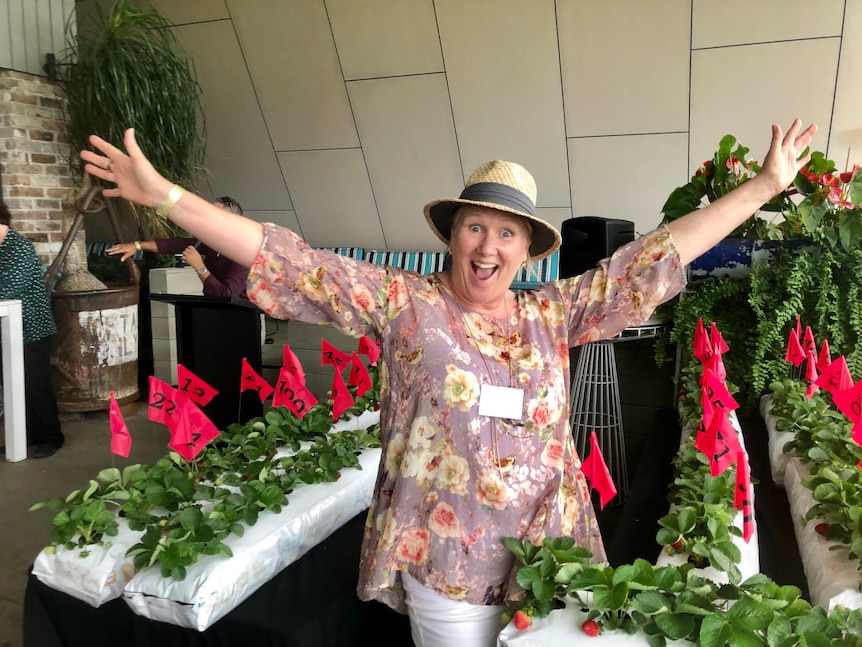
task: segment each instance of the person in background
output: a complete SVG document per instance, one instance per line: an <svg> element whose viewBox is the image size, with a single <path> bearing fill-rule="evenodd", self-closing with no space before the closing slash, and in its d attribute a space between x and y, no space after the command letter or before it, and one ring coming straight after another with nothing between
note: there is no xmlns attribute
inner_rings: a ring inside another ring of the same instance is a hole
<svg viewBox="0 0 862 647"><path fill-rule="evenodd" d="M182 254L183 262L194 269L202 282L204 295L226 297L247 298L245 291L248 269L202 243L195 238L174 237L116 244L105 250L110 255L121 254L122 262L140 250L165 254ZM213 204L230 212L241 215L243 211L239 203L228 195L215 199Z"/></svg>
<svg viewBox="0 0 862 647"><path fill-rule="evenodd" d="M409 616L413 641L421 647L495 646L505 603L519 595L515 559L501 540L507 536L540 544L545 537L570 536L600 563L607 559L569 424L570 347L614 336L646 320L658 304L676 295L685 284L684 266L714 245L792 181L809 156L804 154L817 127L802 128L797 119L786 134L773 125L771 144L760 173L724 197L695 212L639 237L582 275L553 281L534 290L512 292L509 287L522 264L547 257L562 243L558 230L536 214L536 184L527 170L513 162L491 161L475 170L458 198L435 200L424 207L425 218L433 233L451 248L450 269L428 276L315 250L292 231L220 210L162 177L141 153L130 128L124 138L126 153L94 135L89 142L100 152L81 151L88 173L117 185L104 193L151 207L250 270L247 288L250 300L273 317L332 324L353 337L372 333L381 339L380 383L382 455L362 545L358 590L361 600L376 599Z"/></svg>
<svg viewBox="0 0 862 647"><path fill-rule="evenodd" d="M11 215L6 205L0 202L0 299L13 299L22 301L27 445L33 448L32 454L33 458L45 458L53 455L63 446L65 439L60 423L56 398L52 383L51 359L53 352L53 335L57 332L47 290L33 245L29 240L11 227ZM5 445L1 450L5 456Z"/></svg>

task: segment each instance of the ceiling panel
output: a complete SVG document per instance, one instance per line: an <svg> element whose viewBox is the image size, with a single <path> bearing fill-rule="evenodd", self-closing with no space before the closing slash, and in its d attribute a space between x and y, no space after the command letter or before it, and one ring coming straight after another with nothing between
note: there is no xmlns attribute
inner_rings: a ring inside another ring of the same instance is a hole
<svg viewBox="0 0 862 647"><path fill-rule="evenodd" d="M211 197L229 195L240 202L246 210L288 210L293 208L257 100L230 20L188 24L177 28L179 38L194 60L198 80L204 96L207 137L207 188L200 191Z"/></svg>
<svg viewBox="0 0 862 647"><path fill-rule="evenodd" d="M443 65L433 4L432 0L365 0L361 3L354 0L325 0L345 79L349 80L441 72Z"/></svg>
<svg viewBox="0 0 862 647"><path fill-rule="evenodd" d="M422 206L431 200L460 194L463 184L445 77L438 74L351 82L348 89L385 234L385 245L391 249L433 249L440 246L440 242L423 223Z"/></svg>
<svg viewBox="0 0 862 647"><path fill-rule="evenodd" d="M470 0L437 0L435 4L462 162L466 176L487 160L501 159L520 163L534 175L540 188L537 199L541 206L569 206L565 134L554 0Z"/></svg>
<svg viewBox="0 0 862 647"><path fill-rule="evenodd" d="M687 127L690 26L689 0L652 0L647 3L609 3L605 0L559 3L560 54L566 111L566 128L568 137L685 131Z"/></svg>
<svg viewBox="0 0 862 647"><path fill-rule="evenodd" d="M230 17L225 0L183 0L179 2L175 0L148 0L150 5L166 18L176 24L183 24L193 22L201 22L226 19Z"/></svg>
<svg viewBox="0 0 862 647"><path fill-rule="evenodd" d="M309 0L286 2L282 0L228 0L229 9L242 45L244 61L248 66L258 100L265 118L274 149L278 151L357 147L358 141L323 0Z"/></svg>
<svg viewBox="0 0 862 647"><path fill-rule="evenodd" d="M291 192L299 223L298 233L312 246L351 246L384 249L384 239L363 157L361 150L342 150L289 152L279 153L278 157Z"/></svg>

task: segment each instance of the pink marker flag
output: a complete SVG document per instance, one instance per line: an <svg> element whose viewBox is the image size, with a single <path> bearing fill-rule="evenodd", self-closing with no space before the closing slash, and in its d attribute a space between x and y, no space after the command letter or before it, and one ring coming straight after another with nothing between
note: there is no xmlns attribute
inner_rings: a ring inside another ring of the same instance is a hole
<svg viewBox="0 0 862 647"><path fill-rule="evenodd" d="M372 382L368 371L359 355L353 352L348 379L348 383L356 388L356 393L357 397L362 397L372 386Z"/></svg>
<svg viewBox="0 0 862 647"><path fill-rule="evenodd" d="M283 367L293 374L304 386L305 383L305 376L303 368L300 361L287 344L285 344L283 351Z"/></svg>
<svg viewBox="0 0 862 647"><path fill-rule="evenodd" d="M177 398L182 396L178 396L176 391L173 387L153 376L149 376L148 420L171 426L177 410Z"/></svg>
<svg viewBox="0 0 862 647"><path fill-rule="evenodd" d="M816 384L833 395L837 392L846 390L853 387L853 383L851 375L843 355L837 358L826 366L820 372L815 383Z"/></svg>
<svg viewBox="0 0 862 647"><path fill-rule="evenodd" d="M274 390L272 386L252 368L245 357L242 360L242 364L241 368L242 372L241 377L240 392L247 390L256 390L262 403L272 394Z"/></svg>
<svg viewBox="0 0 862 647"><path fill-rule="evenodd" d="M709 460L712 477L718 476L731 466L734 462L738 453L742 448L736 431L726 414L721 414L717 412L705 434L704 442L705 454Z"/></svg>
<svg viewBox="0 0 862 647"><path fill-rule="evenodd" d="M702 389L702 398L708 399L717 412L721 410L728 412L739 408L738 404L729 391L725 382L723 382L713 370L707 368L704 370L701 381Z"/></svg>
<svg viewBox="0 0 862 647"><path fill-rule="evenodd" d="M831 362L831 358L829 346L828 342L825 338L822 343L821 348L816 367L818 372L822 373Z"/></svg>
<svg viewBox="0 0 862 647"><path fill-rule="evenodd" d="M721 354L726 353L729 349L729 347L718 330L715 321L711 322L710 340L711 338L714 352Z"/></svg>
<svg viewBox="0 0 862 647"><path fill-rule="evenodd" d="M171 438L168 445L189 462L193 460L203 449L206 444L220 435L218 429L192 400L184 395L180 395L177 402L178 406L178 414L171 430Z"/></svg>
<svg viewBox="0 0 862 647"><path fill-rule="evenodd" d="M369 359L370 366L376 366L380 353L380 349L377 343L373 341L366 335L360 338L358 346L358 353L366 355Z"/></svg>
<svg viewBox="0 0 862 647"><path fill-rule="evenodd" d="M838 409L848 417L848 419L856 425L862 424L862 380L860 380L849 389L835 392L833 394L833 401Z"/></svg>
<svg viewBox="0 0 862 647"><path fill-rule="evenodd" d="M617 489L614 483L609 470L601 452L595 431L592 431L590 438L590 455L582 462L581 470L584 475L589 481L591 487L600 493L600 505L602 509L617 493Z"/></svg>
<svg viewBox="0 0 862 647"><path fill-rule="evenodd" d="M318 402L317 398L309 391L304 382L286 368L282 367L273 398L273 406L284 406L294 413L301 420Z"/></svg>
<svg viewBox="0 0 862 647"><path fill-rule="evenodd" d="M726 381L726 377L727 375L725 366L723 360L723 354L714 350L712 356L705 366L723 383Z"/></svg>
<svg viewBox="0 0 862 647"><path fill-rule="evenodd" d="M817 351L817 347L813 332L810 326L806 326L805 331L804 337L801 341L802 348L806 355L810 352L816 355Z"/></svg>
<svg viewBox="0 0 862 647"><path fill-rule="evenodd" d="M692 344L694 356L704 365L710 360L713 351L711 342L703 324L703 319L700 318L696 327Z"/></svg>
<svg viewBox="0 0 862 647"><path fill-rule="evenodd" d="M204 406L211 401L214 396L218 394L218 391L193 373L183 365L178 363L177 368L178 390L184 393L187 397L200 406Z"/></svg>
<svg viewBox="0 0 862 647"><path fill-rule="evenodd" d="M132 440L127 426L115 397L114 391L110 391L110 409L111 451L116 454L127 458L131 449Z"/></svg>
<svg viewBox="0 0 862 647"><path fill-rule="evenodd" d="M805 353L802 347L797 331L793 328L789 334L788 343L785 357L785 361L798 367L805 358Z"/></svg>
<svg viewBox="0 0 862 647"><path fill-rule="evenodd" d="M750 466L745 452L741 451L737 453L736 466L736 487L735 492L734 507L742 512L743 520L743 540L748 543L754 531L754 517L753 494L750 478Z"/></svg>
<svg viewBox="0 0 862 647"><path fill-rule="evenodd" d="M803 333L801 325L801 317L798 313L797 316L795 327L795 331L798 339L801 341L803 334Z"/></svg>
<svg viewBox="0 0 862 647"><path fill-rule="evenodd" d="M350 355L336 348L324 339L321 342L321 366L329 364L335 367L336 371L340 372L347 366L351 359Z"/></svg>
<svg viewBox="0 0 862 647"><path fill-rule="evenodd" d="M806 392L806 397L811 398L820 387L816 384L818 376L816 365L816 360L814 352L811 350L807 351L806 369L805 380L807 385Z"/></svg>
<svg viewBox="0 0 862 647"><path fill-rule="evenodd" d="M334 374L333 383L331 390L331 397L333 402L332 409L332 417L334 421L338 421L341 417L343 413L353 405L354 401L344 380L340 372L337 369Z"/></svg>

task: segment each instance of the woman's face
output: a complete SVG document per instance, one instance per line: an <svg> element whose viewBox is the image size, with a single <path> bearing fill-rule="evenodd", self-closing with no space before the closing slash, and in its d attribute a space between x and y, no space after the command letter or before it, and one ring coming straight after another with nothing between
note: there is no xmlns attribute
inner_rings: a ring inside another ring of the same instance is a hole
<svg viewBox="0 0 862 647"><path fill-rule="evenodd" d="M452 255L451 279L457 294L472 304L493 304L495 300L505 296L520 266L527 260L531 237L525 220L521 217L485 207L471 206L460 210L454 219L451 231L450 247Z"/></svg>

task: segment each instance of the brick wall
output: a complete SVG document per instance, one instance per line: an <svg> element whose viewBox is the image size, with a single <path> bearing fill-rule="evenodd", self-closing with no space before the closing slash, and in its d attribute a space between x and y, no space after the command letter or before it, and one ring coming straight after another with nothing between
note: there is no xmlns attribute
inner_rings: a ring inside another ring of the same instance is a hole
<svg viewBox="0 0 862 647"><path fill-rule="evenodd" d="M32 241L40 261L44 264L50 263L59 251L75 211L71 203L77 190L68 165L69 147L63 126L63 111L64 93L61 85L44 77L6 69L0 69L0 147L0 177L3 199L11 211L13 227ZM83 231L70 254L70 262L73 254L83 254Z"/></svg>

